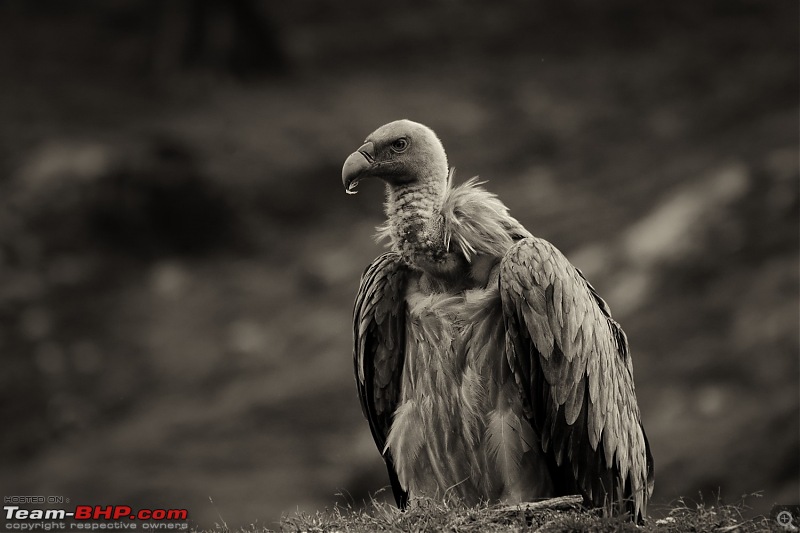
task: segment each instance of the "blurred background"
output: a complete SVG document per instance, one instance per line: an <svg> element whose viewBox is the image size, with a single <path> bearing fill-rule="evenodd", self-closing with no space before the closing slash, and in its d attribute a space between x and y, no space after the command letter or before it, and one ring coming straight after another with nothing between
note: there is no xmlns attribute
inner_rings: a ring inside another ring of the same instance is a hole
<svg viewBox="0 0 800 533"><path fill-rule="evenodd" d="M0 5L0 490L3 495L64 495L76 503L187 508L197 526L275 524L282 514L387 497L385 471L361 414L351 371L351 308L361 271L382 250L371 238L382 217L382 186L365 182L358 197L343 194L340 165L371 130L403 116L436 129L461 180L478 173L532 232L555 243L593 282L627 332L634 356L638 399L657 465L654 514L675 499L736 502L746 493L753 513L800 500L798 89L798 3L787 0L707 0L683 3L570 0L490 2L443 0L385 5L367 1L263 2L252 0L84 0L77 2L5 0Z"/></svg>

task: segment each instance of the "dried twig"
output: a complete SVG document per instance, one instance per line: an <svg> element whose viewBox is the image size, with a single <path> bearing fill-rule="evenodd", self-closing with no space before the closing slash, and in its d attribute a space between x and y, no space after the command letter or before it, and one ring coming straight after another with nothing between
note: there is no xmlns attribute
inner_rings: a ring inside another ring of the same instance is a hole
<svg viewBox="0 0 800 533"><path fill-rule="evenodd" d="M529 512L549 510L567 510L580 508L583 501L583 497L579 495L571 495L558 497L532 502L525 502L496 508L495 510L502 513L509 512Z"/></svg>

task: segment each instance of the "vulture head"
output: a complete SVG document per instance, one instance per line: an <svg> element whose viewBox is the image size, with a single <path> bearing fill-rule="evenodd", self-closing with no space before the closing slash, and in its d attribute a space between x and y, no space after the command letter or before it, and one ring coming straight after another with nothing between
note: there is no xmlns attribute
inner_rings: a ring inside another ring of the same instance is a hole
<svg viewBox="0 0 800 533"><path fill-rule="evenodd" d="M404 263L413 268L443 279L464 278L468 261L464 255L450 250L451 233L446 231L445 214L454 211L445 209L450 192L451 175L442 143L430 128L409 120L398 120L381 126L367 137L363 145L347 157L342 169L342 179L346 192L353 195L360 181L367 178L378 178L385 182L387 194L384 209L387 216L386 222L377 228L379 240L388 240L393 251L399 253Z"/></svg>
<svg viewBox="0 0 800 533"><path fill-rule="evenodd" d="M383 125L367 137L363 145L346 159L342 169L342 179L344 187L349 194L355 194L358 183L365 178L380 178L393 190L408 188L426 189L440 197L446 192L448 177L448 166L445 151L439 139L431 129L419 123L403 119Z"/></svg>

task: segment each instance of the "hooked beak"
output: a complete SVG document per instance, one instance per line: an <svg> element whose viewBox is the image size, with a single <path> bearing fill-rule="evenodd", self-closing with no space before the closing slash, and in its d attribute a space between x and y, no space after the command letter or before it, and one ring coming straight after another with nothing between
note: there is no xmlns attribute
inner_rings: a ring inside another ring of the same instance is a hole
<svg viewBox="0 0 800 533"><path fill-rule="evenodd" d="M357 194L356 188L361 178L364 177L365 172L371 168L375 160L374 158L375 154L373 142L367 142L355 152L349 155L344 164L342 170L342 181L346 191L349 194Z"/></svg>

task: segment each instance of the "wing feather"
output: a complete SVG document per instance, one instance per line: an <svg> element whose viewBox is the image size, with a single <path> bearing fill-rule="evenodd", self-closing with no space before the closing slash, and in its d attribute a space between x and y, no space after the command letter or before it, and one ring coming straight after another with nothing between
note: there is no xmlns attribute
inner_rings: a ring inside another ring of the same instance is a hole
<svg viewBox="0 0 800 533"><path fill-rule="evenodd" d="M625 334L611 317L609 308L583 276L556 248L544 240L531 237L519 241L506 254L502 262L499 281L506 331L506 354L523 398L524 411L541 440L542 450L551 462L550 469L556 487L564 491L579 490L590 505L626 510L638 518L643 516L652 488L652 459L641 421L634 390L631 359Z"/></svg>
<svg viewBox="0 0 800 533"><path fill-rule="evenodd" d="M398 506L405 508L409 496L400 484L391 454L386 448L386 440L400 396L401 379L405 350L405 320L406 306L404 297L407 275L407 270L396 253L390 252L380 256L367 268L362 276L354 307L354 362L357 388L363 412L369 424L374 440L386 463L393 492Z"/></svg>

